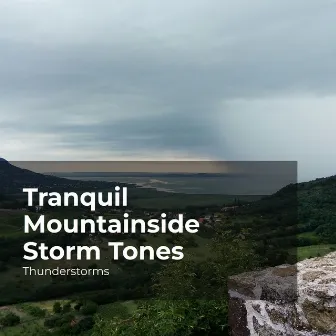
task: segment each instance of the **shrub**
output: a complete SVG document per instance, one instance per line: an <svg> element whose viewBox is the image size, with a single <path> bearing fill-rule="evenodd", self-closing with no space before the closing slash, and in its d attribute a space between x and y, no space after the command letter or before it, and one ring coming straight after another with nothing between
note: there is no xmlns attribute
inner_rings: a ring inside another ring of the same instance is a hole
<svg viewBox="0 0 336 336"><path fill-rule="evenodd" d="M52 316L44 320L44 326L49 328L62 327L70 324L71 321L74 317L75 316L71 314L68 314L64 315L58 315Z"/></svg>
<svg viewBox="0 0 336 336"><path fill-rule="evenodd" d="M59 327L61 327L69 325L72 320L74 319L74 315L72 314L68 314L64 315L60 315L57 320L56 322L56 326Z"/></svg>
<svg viewBox="0 0 336 336"><path fill-rule="evenodd" d="M83 303L81 302L77 302L76 304L75 302L74 309L74 310L79 311L83 305Z"/></svg>
<svg viewBox="0 0 336 336"><path fill-rule="evenodd" d="M28 314L34 317L41 317L41 318L46 316L47 314L47 310L45 309L43 309L37 306L27 304L23 304L25 305L22 305L22 309Z"/></svg>
<svg viewBox="0 0 336 336"><path fill-rule="evenodd" d="M64 304L62 310L63 313L67 313L71 311L71 306L70 302L68 302Z"/></svg>
<svg viewBox="0 0 336 336"><path fill-rule="evenodd" d="M53 312L56 314L58 314L62 312L62 308L60 302L55 302L53 305Z"/></svg>
<svg viewBox="0 0 336 336"><path fill-rule="evenodd" d="M4 315L4 316L0 318L0 324L3 326L9 327L10 326L14 326L20 323L20 317L17 315L11 312L8 313Z"/></svg>
<svg viewBox="0 0 336 336"><path fill-rule="evenodd" d="M44 320L44 326L50 328L54 328L56 325L56 323L58 320L59 319L58 316L52 316Z"/></svg>
<svg viewBox="0 0 336 336"><path fill-rule="evenodd" d="M80 312L84 315L92 315L96 313L98 308L98 305L95 303L90 301L86 303L81 307Z"/></svg>
<svg viewBox="0 0 336 336"><path fill-rule="evenodd" d="M94 321L91 315L80 320L73 328L73 332L79 334L82 332L92 329L94 325Z"/></svg>

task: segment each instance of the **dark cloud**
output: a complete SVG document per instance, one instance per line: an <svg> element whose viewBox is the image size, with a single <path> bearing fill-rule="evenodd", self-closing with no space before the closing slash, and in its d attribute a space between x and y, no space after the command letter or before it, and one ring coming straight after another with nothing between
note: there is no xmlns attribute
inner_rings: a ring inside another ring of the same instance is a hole
<svg viewBox="0 0 336 336"><path fill-rule="evenodd" d="M80 158L127 154L136 157L150 154L165 157L174 153L219 159L286 159L303 161L308 168L311 133L320 135L319 146L324 150L327 138L322 125L315 120L325 120L325 128L330 124L330 113L336 106L336 46L332 41L336 40L336 2L305 0L273 2L266 0L255 0L252 7L248 0L229 1L213 0L174 1L165 3L149 0L140 3L130 0L119 2L83 0L50 2L32 1L25 3L14 0L0 4L0 139L4 145L2 156L12 159L56 158L69 159L75 155ZM330 172L332 164L317 169L311 175ZM330 146L326 154L334 152Z"/></svg>

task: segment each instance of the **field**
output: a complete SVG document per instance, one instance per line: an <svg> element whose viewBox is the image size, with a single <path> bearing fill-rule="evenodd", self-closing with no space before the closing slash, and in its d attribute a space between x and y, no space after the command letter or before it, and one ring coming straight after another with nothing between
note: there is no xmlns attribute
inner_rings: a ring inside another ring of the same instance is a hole
<svg viewBox="0 0 336 336"><path fill-rule="evenodd" d="M107 317L116 316L123 317L127 317L134 313L137 307L137 303L134 301L126 301L122 302L119 302L107 304L99 306L98 313L102 318Z"/></svg>
<svg viewBox="0 0 336 336"><path fill-rule="evenodd" d="M42 286L51 285L51 278L48 276L43 276L33 275L27 276L23 274L22 266L30 266L36 269L41 269L61 267L77 267L85 269L94 262L85 260L76 260L76 256L73 254L73 261L69 261L41 260L41 259L16 266L12 264L8 270L1 273L2 285L7 285L6 292L13 291L17 294L24 293L28 293L37 289ZM113 260L114 256L112 247L108 247L108 242L114 240L111 234L111 237L92 237L81 242L81 245L98 246L101 252L101 257L99 261L94 261L98 268L109 269L111 274L120 274L120 272L128 272L128 269L123 269L123 262ZM132 239L128 239L120 240L127 246L132 246L147 245L152 246L154 250L161 246L165 246L172 248L174 244L168 240L174 236L161 234L156 236L150 235L141 235L142 242ZM192 239L195 243L195 247L187 247L184 252L186 256L191 256L196 259L202 259L206 258L209 252L208 247L209 240L197 235L183 235L183 239ZM151 261L143 261L146 263L151 263Z"/></svg>
<svg viewBox="0 0 336 336"><path fill-rule="evenodd" d="M10 258L6 270L1 271L0 300L5 300L8 296L16 298L27 298L32 301L31 294L42 288L53 288L52 278L49 276L43 276L33 275L27 276L23 274L22 266L30 266L36 269L57 268L78 268L87 269L93 262L93 261L77 260L75 255L73 255L73 261L67 261L39 260L23 263L15 257ZM99 261L94 262L96 268L109 269L112 276L125 277L131 270L132 263L113 260L113 248L108 246L108 241L116 241L113 234L107 234L103 235L94 235L90 237L81 238L78 244L92 246L94 245L99 247L101 252L101 257ZM11 237L18 240L21 249L23 247L21 242L27 241L26 234L23 233L22 226L24 211L19 210L15 211L2 210L0 213L2 224L0 227L0 237ZM320 245L318 236L313 232L305 232L297 235L298 238L307 239L311 242L306 246L295 248L291 247L287 249L292 256L296 256L298 260L325 254L332 250L335 246L331 244ZM167 235L161 234L159 235L141 235L141 240L137 237L132 238L118 239L117 241L123 241L126 246L130 245L138 247L141 245L149 245L155 249L161 246L167 246L171 248L175 243L176 236L169 234ZM209 238L197 235L182 235L185 242L181 244L185 247L187 239L191 239L191 245L184 248L185 256L189 256L196 260L203 260L208 257L210 253L209 246ZM253 227L254 224L260 226L260 232L264 232L263 225L268 225L262 221L256 222L253 219L255 215L234 218L234 226L243 227ZM47 212L46 218L79 218L81 214L78 212L69 211L62 209L62 212ZM87 292L84 290L80 290L75 286L73 291L66 295L74 296L80 292ZM183 195L174 194L176 203L182 202ZM208 201L214 202L218 195L208 195ZM136 218L141 218L143 213L135 211L132 215ZM113 215L109 214L103 215L107 218L119 218L120 214ZM140 271L145 271L148 265L154 264L150 261L145 261L143 265L146 266ZM194 196L194 202L199 202L202 200L200 195L191 195ZM272 230L272 235L276 237L278 231L276 226ZM226 226L224 217L219 217L222 218L221 226ZM174 196L170 194L166 197L169 199ZM29 213L33 217L39 214ZM53 241L50 246L57 245ZM56 241L57 243L57 235L54 235ZM8 301L2 301L4 305ZM141 266L137 265L139 271ZM52 298L48 296L43 299ZM30 239L34 241L36 237Z"/></svg>
<svg viewBox="0 0 336 336"><path fill-rule="evenodd" d="M202 207L210 205L222 205L226 203L230 203L234 201L238 196L223 195L199 194L188 194L166 193L161 193L154 197L142 197L135 199L131 202L132 205L139 208L166 209L178 208L183 209L188 206L192 206L196 207L198 206ZM240 201L251 201L256 200L260 198L259 196L244 196L239 196Z"/></svg>
<svg viewBox="0 0 336 336"><path fill-rule="evenodd" d="M1 218L3 230L1 236L6 243L7 238L13 239L13 243L8 244L8 248L14 248L13 244L17 245L17 256L10 253L9 258L6 264L2 264L0 291L0 303L5 304L22 300L38 300L33 298L34 293L41 290L45 292L48 296L43 299L53 298L58 296L53 296L54 280L51 276L25 275L22 267L27 266L37 269L74 268L88 269L94 264L94 268L105 269L109 269L111 277L118 275L119 276L125 277L132 272L139 272L131 270L130 263L124 260L118 261L113 260L113 248L108 246L108 241L116 241L114 234L86 236L82 236L77 241L67 243L67 245L80 244L78 245L96 246L100 248L101 256L99 261L78 260L73 253L72 260L68 261L42 260L39 258L34 261L29 261L22 262L22 257L23 253L22 248L23 244L28 241L39 241L41 238L38 233L31 233L30 239L26 239L28 235L23 232L23 217L26 212L21 211L1 211ZM164 235L165 234L153 235L149 234L138 237L130 238L126 236L125 238L119 237L117 241L124 241L125 247L130 245L138 247L141 245L150 245L154 250L161 246L173 247L176 236L170 234ZM189 247L185 246L185 256L189 255L193 258L198 260L206 258L209 254L208 244L210 239L196 235L186 234L182 237L187 241L191 239L192 243ZM80 213L74 213L63 210L60 212L48 212L46 215L47 219L56 218L60 219L67 218L81 218ZM59 235L50 235L47 245L51 247L59 244ZM74 294L85 291L77 286L73 285L73 291L68 290L67 295ZM156 262L144 261L144 266L140 271L145 273L150 266ZM119 213L115 215L104 215L107 219L111 217L116 218L120 217ZM139 213L134 212L134 216L139 218L143 217L143 212ZM29 212L30 217L36 217L39 215ZM62 283L57 283L57 286L61 287ZM63 235L66 240L67 235ZM141 268L141 264L136 267Z"/></svg>
<svg viewBox="0 0 336 336"><path fill-rule="evenodd" d="M295 197L290 190L286 193L279 193L255 203L247 204L241 201L253 201L260 197L241 197L238 202L237 197L222 195L189 195L136 190L137 194L126 209L98 209L94 214L83 208L43 208L47 220L54 218L61 220L69 219L71 225L72 219L88 218L96 219L101 215L108 219L117 219L123 222L125 210L130 213L130 217L139 219L160 218L162 212L166 212L168 221L183 212L186 218L202 219L201 230L196 234L140 234L137 227L136 233L131 234L93 233L66 233L62 231L56 234L32 232L28 235L23 232L23 216L29 211L17 210L0 210L0 238L1 242L0 283L0 305L8 305L0 309L0 317L3 321L10 311L20 318L20 324L0 330L0 336L33 336L41 334L47 328L56 330L59 326L50 327L49 320L62 313L55 313L54 306L56 301L65 307L69 301L71 314L61 316L72 319L63 322L62 326L73 328L73 319L80 324L87 316L81 311L74 308L80 302L90 302L96 306L95 314L106 320L116 317L123 321L133 321L136 317L129 318L137 309L139 302L145 302L158 293L153 290L153 278L168 265L158 260L148 260L149 252L145 252L145 261L127 260L122 256L119 260L114 260L113 247L108 247L108 242L122 242L127 246L141 247L148 246L155 250L161 246L172 247L178 245L184 246L185 263L176 268L172 267L173 273L167 273L162 288L174 288L180 285L174 278L181 275L182 283L197 288L189 278L183 279L184 270L195 279L205 277L206 286L211 283L213 275L206 273L215 265L219 271L228 272L250 268L239 268L244 260L250 265L254 265L254 260L264 267L285 264L308 258L324 255L336 249L335 240L327 239L332 236L331 213L321 219L322 215L311 213L311 200L303 207L304 215L300 220L303 224L297 224ZM100 260L80 258L73 252L69 261L41 260L40 256L34 261L22 261L23 252L22 247L26 241L43 242L49 247L58 246L65 248L71 246L97 246L100 250ZM21 266L29 266L37 270L64 268L87 270L109 269L110 276L84 274L75 276L53 275L25 275ZM45 312L45 316L36 317L31 312L32 306ZM241 249L249 252L249 244L255 248L251 254L240 254ZM221 264L217 266L217 252L221 258ZM39 214L29 212L30 216L37 219ZM89 335L90 326L81 335ZM222 206L239 205L236 207L227 209ZM187 292L192 292L189 286Z"/></svg>
<svg viewBox="0 0 336 336"><path fill-rule="evenodd" d="M33 336L38 335L45 329L44 324L45 319L54 316L53 307L54 303L58 302L62 305L72 301L66 300L48 300L50 301L45 301L0 307L0 317L9 312L13 313L20 317L20 323L17 325L0 329L0 336L19 336L23 334L28 334ZM138 304L134 301L126 301L124 302L117 302L99 306L96 314L102 318L108 317L110 318L114 316L116 317L127 318L136 310ZM45 311L45 317L34 317L29 313L31 309L36 307ZM79 319L83 317L77 312L73 317ZM72 312L73 310L74 304L72 302L71 306Z"/></svg>
<svg viewBox="0 0 336 336"><path fill-rule="evenodd" d="M41 214L36 213L26 210L16 210L0 209L0 237L9 237L15 238L33 236L37 234L34 232L27 233L29 234L24 233L24 216L28 214L32 221L38 220L38 219ZM71 211L65 208L59 209L58 207L58 211L49 211L45 214L46 222L51 219L57 218L58 220L77 218L81 218L82 213L80 210L72 208Z"/></svg>
<svg viewBox="0 0 336 336"><path fill-rule="evenodd" d="M336 244L321 244L317 245L313 245L294 248L290 249L290 253L297 256L298 261L304 260L304 259L316 257L323 256L331 252L336 250Z"/></svg>
<svg viewBox="0 0 336 336"><path fill-rule="evenodd" d="M22 234L23 222L25 211L19 210L14 210L0 209L0 218L1 222L0 229L0 236L13 236L20 235Z"/></svg>
<svg viewBox="0 0 336 336"><path fill-rule="evenodd" d="M0 317L7 313L11 312L15 314L20 317L20 324L16 325L17 326L8 327L0 329L0 336L18 336L25 333L29 330L29 332L33 333L35 329L36 333L43 325L44 319L34 317L27 312L24 308L28 306L28 303L26 306L20 305L6 306L0 308Z"/></svg>
<svg viewBox="0 0 336 336"><path fill-rule="evenodd" d="M297 237L299 238L308 239L311 243L313 245L318 245L320 243L320 239L321 240L319 236L317 236L315 232L303 232L305 233L298 234Z"/></svg>

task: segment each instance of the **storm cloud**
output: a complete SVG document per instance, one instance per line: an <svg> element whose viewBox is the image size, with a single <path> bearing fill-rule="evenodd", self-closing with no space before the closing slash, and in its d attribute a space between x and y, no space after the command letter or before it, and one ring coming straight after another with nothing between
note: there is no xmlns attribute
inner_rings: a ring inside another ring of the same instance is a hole
<svg viewBox="0 0 336 336"><path fill-rule="evenodd" d="M216 160L298 160L301 179L334 174L336 159L334 124L336 120L336 2L331 0L236 1L209 0L164 1L148 0L138 1L48 0L12 1L0 2L0 137L2 150L0 155L10 160L36 160L179 159L190 158Z"/></svg>

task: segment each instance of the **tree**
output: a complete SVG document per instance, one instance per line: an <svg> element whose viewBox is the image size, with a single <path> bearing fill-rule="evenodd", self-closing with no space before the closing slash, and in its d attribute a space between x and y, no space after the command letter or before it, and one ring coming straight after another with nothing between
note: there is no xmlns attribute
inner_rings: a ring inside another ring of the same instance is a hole
<svg viewBox="0 0 336 336"><path fill-rule="evenodd" d="M98 309L98 305L96 303L92 302L88 301L90 302L86 302L80 309L80 312L84 315L92 315L96 313Z"/></svg>
<svg viewBox="0 0 336 336"><path fill-rule="evenodd" d="M228 314L227 279L230 275L253 269L259 265L260 261L254 250L254 244L244 239L237 239L234 233L218 231L212 242L212 248L213 252L207 260L201 261L196 261L186 255L184 260L169 264L158 275L155 279L155 291L158 299L141 304L133 316L127 320L116 317L110 320L98 319L92 332L92 336L125 336L129 335L140 336L144 335L153 336L159 335L166 336L172 336L176 335L183 336L229 335L229 330L227 322ZM249 232L242 232L246 237Z"/></svg>
<svg viewBox="0 0 336 336"><path fill-rule="evenodd" d="M54 303L53 306L53 312L56 314L58 314L62 312L62 308L60 302L59 303L58 301Z"/></svg>
<svg viewBox="0 0 336 336"><path fill-rule="evenodd" d="M84 304L80 301L79 301L77 302L76 302L74 306L74 310L79 311L80 309L83 305Z"/></svg>
<svg viewBox="0 0 336 336"><path fill-rule="evenodd" d="M71 306L70 302L68 302L64 304L62 310L63 313L67 313L71 311Z"/></svg>
<svg viewBox="0 0 336 336"><path fill-rule="evenodd" d="M14 326L20 323L20 317L17 315L11 312L8 313L4 315L4 316L0 318L0 324L3 326L9 327L10 326Z"/></svg>
<svg viewBox="0 0 336 336"><path fill-rule="evenodd" d="M153 300L140 306L137 311L130 319L124 320L118 318L114 318L110 320L102 319L98 319L92 332L92 336L125 336L129 335L140 336L144 335L153 336L159 335L166 336L172 336L176 335L187 336L205 335L218 336L226 336L228 331L226 323L227 305L225 301L212 301L202 300L198 301L188 300Z"/></svg>

